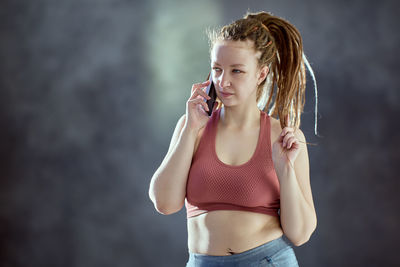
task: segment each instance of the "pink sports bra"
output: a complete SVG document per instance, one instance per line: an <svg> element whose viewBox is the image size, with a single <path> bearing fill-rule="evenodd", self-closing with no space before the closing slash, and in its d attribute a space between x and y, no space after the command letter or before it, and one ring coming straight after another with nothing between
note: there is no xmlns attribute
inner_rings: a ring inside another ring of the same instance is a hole
<svg viewBox="0 0 400 267"><path fill-rule="evenodd" d="M270 132L270 118L268 114L261 110L260 125L260 131L256 149L250 160L243 164L239 165L229 165L220 161L215 151L215 142L218 123L221 109L214 111L206 125L196 152L193 157L188 176L186 191L185 205L187 213L187 218L193 217L209 211L220 210L241 210L262 213L274 216L279 216L278 211L280 207L280 188L278 179L273 165Z"/></svg>

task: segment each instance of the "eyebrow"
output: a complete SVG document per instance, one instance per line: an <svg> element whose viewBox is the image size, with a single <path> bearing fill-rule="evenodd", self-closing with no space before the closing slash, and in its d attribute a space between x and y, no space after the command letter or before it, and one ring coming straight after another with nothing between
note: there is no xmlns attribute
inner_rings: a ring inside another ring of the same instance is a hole
<svg viewBox="0 0 400 267"><path fill-rule="evenodd" d="M246 65L243 64L234 64L230 65L230 67L244 66ZM213 63L216 65L222 66L218 63L216 62Z"/></svg>

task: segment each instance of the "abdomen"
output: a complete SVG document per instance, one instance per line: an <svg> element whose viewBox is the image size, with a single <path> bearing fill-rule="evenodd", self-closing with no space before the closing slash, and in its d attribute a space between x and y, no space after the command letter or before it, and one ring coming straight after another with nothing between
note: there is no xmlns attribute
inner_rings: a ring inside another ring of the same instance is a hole
<svg viewBox="0 0 400 267"><path fill-rule="evenodd" d="M279 217L254 212L230 210L216 210L199 215L194 217L188 218L187 222L188 234L188 248L190 252L217 256L224 255L231 255L228 251L239 253L253 248L275 239L283 235Z"/></svg>

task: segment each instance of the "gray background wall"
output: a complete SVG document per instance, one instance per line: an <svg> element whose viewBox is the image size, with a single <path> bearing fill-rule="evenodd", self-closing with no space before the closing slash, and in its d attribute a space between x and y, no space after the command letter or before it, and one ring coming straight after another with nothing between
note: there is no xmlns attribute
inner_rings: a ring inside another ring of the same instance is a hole
<svg viewBox="0 0 400 267"><path fill-rule="evenodd" d="M306 105L301 127L309 142L316 142L319 146L309 146L311 183L319 225L308 243L294 248L301 266L394 266L398 261L399 187L399 130L398 121L400 106L398 52L399 45L397 1L389 1L145 1L78 0L62 1L40 0L1 0L0 8L0 266L184 266L188 258L185 210L169 216L160 215L155 210L147 195L150 179L164 157L177 119L184 113L191 84L205 80L209 67L207 42L204 33L205 27L223 25L241 17L249 9L253 11L265 10L287 19L297 27L303 36L304 48L316 75L319 91L318 129L323 138L314 136L314 95L311 80L308 76Z"/></svg>

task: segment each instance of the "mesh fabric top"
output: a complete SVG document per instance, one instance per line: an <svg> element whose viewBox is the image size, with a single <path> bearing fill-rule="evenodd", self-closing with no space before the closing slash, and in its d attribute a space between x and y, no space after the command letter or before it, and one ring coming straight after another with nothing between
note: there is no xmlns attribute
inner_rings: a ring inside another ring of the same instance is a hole
<svg viewBox="0 0 400 267"><path fill-rule="evenodd" d="M220 161L215 151L215 142L218 123L221 109L214 111L206 125L196 152L192 158L192 162L187 181L185 205L187 213L187 218L193 217L209 211L218 210L241 210L262 213L274 216L279 216L278 211L280 207L280 191L279 182L273 165L270 132L270 116L260 109L260 131L258 139L257 147L250 160L243 164L239 165L229 165Z"/></svg>

